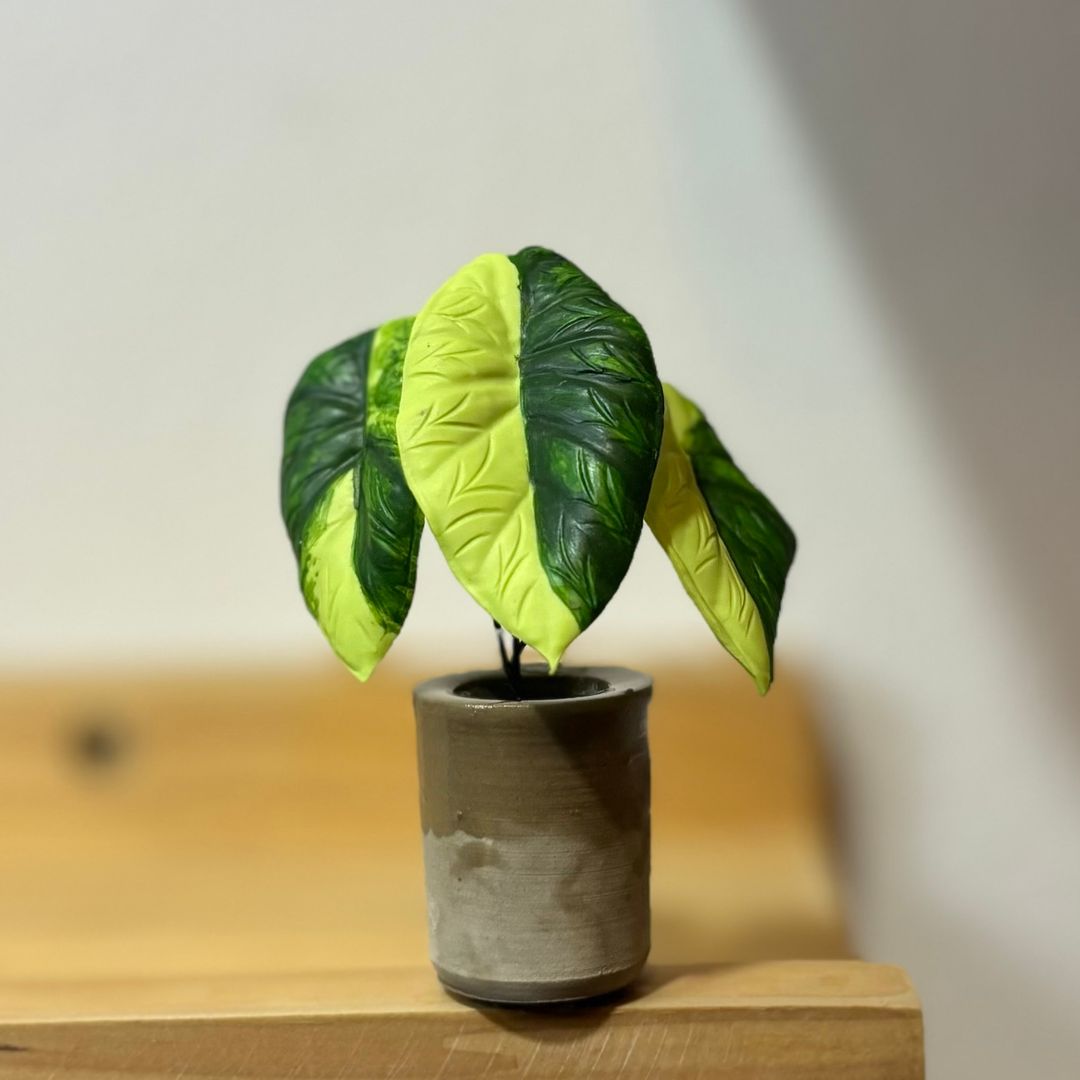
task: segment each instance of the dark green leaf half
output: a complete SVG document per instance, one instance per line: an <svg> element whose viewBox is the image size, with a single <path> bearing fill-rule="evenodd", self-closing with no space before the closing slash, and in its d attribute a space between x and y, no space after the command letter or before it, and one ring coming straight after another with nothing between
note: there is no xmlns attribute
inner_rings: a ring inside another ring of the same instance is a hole
<svg viewBox="0 0 1080 1080"><path fill-rule="evenodd" d="M549 249L530 247L509 258L518 271L521 304L520 393L541 560L552 587L583 629L595 619L615 592L629 566L639 537L663 430L663 395L647 336L639 322L572 263Z"/></svg>

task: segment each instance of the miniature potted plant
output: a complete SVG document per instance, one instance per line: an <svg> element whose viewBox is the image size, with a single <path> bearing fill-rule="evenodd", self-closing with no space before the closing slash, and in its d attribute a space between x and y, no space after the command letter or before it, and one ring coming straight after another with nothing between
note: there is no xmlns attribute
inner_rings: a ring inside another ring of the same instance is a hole
<svg viewBox="0 0 1080 1080"><path fill-rule="evenodd" d="M794 535L774 507L742 474L696 406L658 379L648 338L638 321L568 260L535 246L511 256L484 254L461 269L433 294L416 317L390 321L315 358L288 401L282 474L282 505L305 600L336 653L359 679L367 679L400 630L412 600L420 535L426 520L458 581L495 620L502 669L446 676L423 683L414 690L431 955L446 987L481 1000L532 1003L581 999L623 988L640 972L649 948L649 767L645 716L652 685L649 676L620 668L559 668L565 648L605 609L630 564L644 522L648 523L712 631L765 693L773 677L772 651L784 582L795 552ZM547 664L521 665L526 645Z"/></svg>

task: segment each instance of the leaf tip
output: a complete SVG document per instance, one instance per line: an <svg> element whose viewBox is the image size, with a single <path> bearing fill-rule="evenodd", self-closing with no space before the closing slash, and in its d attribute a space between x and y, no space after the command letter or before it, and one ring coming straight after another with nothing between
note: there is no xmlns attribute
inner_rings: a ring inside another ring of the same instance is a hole
<svg viewBox="0 0 1080 1080"><path fill-rule="evenodd" d="M371 676L379 661L376 658L369 661L366 660L358 664L354 662L345 662L346 666L352 675L361 683L366 683Z"/></svg>

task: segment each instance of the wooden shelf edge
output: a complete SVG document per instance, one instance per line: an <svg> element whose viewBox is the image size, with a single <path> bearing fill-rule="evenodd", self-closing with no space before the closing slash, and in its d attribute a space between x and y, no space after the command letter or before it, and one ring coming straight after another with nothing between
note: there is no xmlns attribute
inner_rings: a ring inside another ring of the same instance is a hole
<svg viewBox="0 0 1080 1080"><path fill-rule="evenodd" d="M406 969L273 977L0 984L0 1075L20 1080L40 1077L151 1078L166 1074L242 1080L249 1077L370 1078L531 1078L619 1075L620 1080L760 1075L775 1077L917 1078L923 1075L922 1014L916 994L902 969L856 961L804 961L652 969L626 999L587 1007L537 1010L474 1008L445 995L427 970Z"/></svg>

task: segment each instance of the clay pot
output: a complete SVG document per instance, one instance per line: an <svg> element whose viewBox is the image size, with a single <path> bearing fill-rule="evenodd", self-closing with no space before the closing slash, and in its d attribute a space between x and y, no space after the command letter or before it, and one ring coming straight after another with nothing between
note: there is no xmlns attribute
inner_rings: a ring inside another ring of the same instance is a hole
<svg viewBox="0 0 1080 1080"><path fill-rule="evenodd" d="M538 1004L590 998L624 988L639 974L649 950L650 768L645 715L653 684L648 676L622 668L567 668L554 677L529 666L522 700L508 700L510 690L501 672L479 672L443 677L420 684L414 692L431 957L440 980L453 992L489 1002Z"/></svg>

